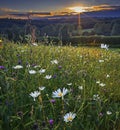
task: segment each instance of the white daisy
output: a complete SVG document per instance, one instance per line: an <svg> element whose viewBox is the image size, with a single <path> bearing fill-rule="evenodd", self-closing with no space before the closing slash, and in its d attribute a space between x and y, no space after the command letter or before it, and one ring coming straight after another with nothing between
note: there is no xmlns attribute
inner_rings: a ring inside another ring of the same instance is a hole
<svg viewBox="0 0 120 130"><path fill-rule="evenodd" d="M100 81L96 81L96 84L100 84Z"/></svg>
<svg viewBox="0 0 120 130"><path fill-rule="evenodd" d="M12 68L17 69L22 69L24 67L20 65L17 65Z"/></svg>
<svg viewBox="0 0 120 130"><path fill-rule="evenodd" d="M36 100L34 99L40 95L40 92L38 91L33 91L35 92L31 92L30 95L31 96L33 97L34 101Z"/></svg>
<svg viewBox="0 0 120 130"><path fill-rule="evenodd" d="M106 113L107 115L111 115L113 113L111 111L107 111Z"/></svg>
<svg viewBox="0 0 120 130"><path fill-rule="evenodd" d="M99 86L103 87L107 84L102 83L100 83Z"/></svg>
<svg viewBox="0 0 120 130"><path fill-rule="evenodd" d="M68 89L64 88L62 89L64 90L59 89L56 91L52 93L52 97L54 98L58 98L62 97L62 100L67 93L68 93Z"/></svg>
<svg viewBox="0 0 120 130"><path fill-rule="evenodd" d="M107 74L106 77L109 78L111 76Z"/></svg>
<svg viewBox="0 0 120 130"><path fill-rule="evenodd" d="M36 43L32 43L33 46L38 46L38 44Z"/></svg>
<svg viewBox="0 0 120 130"><path fill-rule="evenodd" d="M46 75L45 78L47 79L51 79L52 77L52 75Z"/></svg>
<svg viewBox="0 0 120 130"><path fill-rule="evenodd" d="M36 74L36 71L34 70L29 70L29 74Z"/></svg>
<svg viewBox="0 0 120 130"><path fill-rule="evenodd" d="M58 60L52 60L51 63L54 64L58 64Z"/></svg>
<svg viewBox="0 0 120 130"><path fill-rule="evenodd" d="M94 94L96 95L93 95L93 100L98 101L100 98L98 94Z"/></svg>
<svg viewBox="0 0 120 130"><path fill-rule="evenodd" d="M83 86L78 86L78 89L83 90Z"/></svg>
<svg viewBox="0 0 120 130"><path fill-rule="evenodd" d="M101 44L101 48L104 49L108 50L109 45L105 44Z"/></svg>
<svg viewBox="0 0 120 130"><path fill-rule="evenodd" d="M99 60L100 63L103 63L105 61L103 60Z"/></svg>
<svg viewBox="0 0 120 130"><path fill-rule="evenodd" d="M68 86L71 86L73 84L71 83L67 83Z"/></svg>
<svg viewBox="0 0 120 130"><path fill-rule="evenodd" d="M40 69L38 72L41 74L45 73L46 70L44 69Z"/></svg>
<svg viewBox="0 0 120 130"><path fill-rule="evenodd" d="M45 89L45 88L46 87L42 86L40 87L39 88L40 92L41 91Z"/></svg>
<svg viewBox="0 0 120 130"><path fill-rule="evenodd" d="M67 123L68 122L72 122L72 121L76 116L76 114L71 112L67 113L66 113L64 117L64 121Z"/></svg>
<svg viewBox="0 0 120 130"><path fill-rule="evenodd" d="M29 64L25 67L30 68L32 66Z"/></svg>

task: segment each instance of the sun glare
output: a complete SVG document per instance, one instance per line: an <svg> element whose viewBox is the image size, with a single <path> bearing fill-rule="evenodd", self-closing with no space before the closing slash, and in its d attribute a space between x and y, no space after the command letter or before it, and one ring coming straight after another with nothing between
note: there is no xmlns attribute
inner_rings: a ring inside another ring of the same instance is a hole
<svg viewBox="0 0 120 130"><path fill-rule="evenodd" d="M85 9L83 7L77 6L75 7L70 7L69 9L77 13L85 12Z"/></svg>

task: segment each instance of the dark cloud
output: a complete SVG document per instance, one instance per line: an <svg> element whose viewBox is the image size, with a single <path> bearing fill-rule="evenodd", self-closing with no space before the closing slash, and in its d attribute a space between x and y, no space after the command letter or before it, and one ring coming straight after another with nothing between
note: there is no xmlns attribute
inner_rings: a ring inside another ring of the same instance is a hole
<svg viewBox="0 0 120 130"><path fill-rule="evenodd" d="M120 0L11 0L13 1L7 0L1 0L0 3L0 7L4 8L2 7L12 8L16 10L21 10L26 11L24 10L29 10L33 9L31 10L47 11L53 11L57 10L70 6L74 5L78 5L93 6L102 4L103 6L103 4L116 5L120 5Z"/></svg>
<svg viewBox="0 0 120 130"><path fill-rule="evenodd" d="M0 8L0 18L9 18L7 17L12 18L26 19L28 18L28 14L31 18L37 18L44 17L48 16L46 17L57 16L61 16L70 15L75 13L74 10L60 11L56 12L58 11L50 12L44 12L31 10L29 11L24 11L18 10L7 8ZM120 6L118 4L117 6L115 5L101 4L103 5L86 6L86 8L84 5L83 9L87 12L94 11L109 10L120 10Z"/></svg>
<svg viewBox="0 0 120 130"><path fill-rule="evenodd" d="M33 15L51 15L51 13L49 12L28 12L28 14Z"/></svg>
<svg viewBox="0 0 120 130"><path fill-rule="evenodd" d="M12 18L25 19L29 18L28 17L29 14L30 18L38 18L42 17L51 16L51 13L49 12L20 12L18 13L10 13L6 14L7 17Z"/></svg>

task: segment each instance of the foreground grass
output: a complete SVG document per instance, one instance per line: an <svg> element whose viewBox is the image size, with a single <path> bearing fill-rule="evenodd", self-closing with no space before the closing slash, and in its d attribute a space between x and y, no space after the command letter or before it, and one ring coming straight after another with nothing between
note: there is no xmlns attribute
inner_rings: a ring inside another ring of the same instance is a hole
<svg viewBox="0 0 120 130"><path fill-rule="evenodd" d="M0 124L1 130L67 130L73 130L71 129L80 130L120 130L119 122L120 124L120 78L120 54L118 50L117 52L108 50L108 51L96 48L65 47L43 46L34 47L34 46L21 46L10 44L3 47L0 51L0 66L5 66L0 68ZM59 88L61 89L65 88L69 91L67 92L64 97L57 98L53 98L51 94ZM69 119L70 122L65 122L64 119L65 114L71 112L76 114L75 119ZM35 98L35 102L30 93L35 91L40 91L40 95ZM43 91L38 89L42 86L46 87ZM18 64L24 68L15 68ZM46 71L40 74L40 72L41 69ZM30 70L34 70L34 73L30 74ZM49 79L45 76L48 75Z"/></svg>

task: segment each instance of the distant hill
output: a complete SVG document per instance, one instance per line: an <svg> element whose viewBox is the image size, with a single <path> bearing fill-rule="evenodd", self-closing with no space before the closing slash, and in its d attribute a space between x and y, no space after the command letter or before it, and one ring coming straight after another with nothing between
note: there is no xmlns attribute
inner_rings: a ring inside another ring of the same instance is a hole
<svg viewBox="0 0 120 130"><path fill-rule="evenodd" d="M40 36L45 36L46 34L49 36L62 38L66 37L75 36L91 36L95 35L110 36L120 36L120 9L115 9L117 10L109 10L97 11L87 12L81 13L80 18L81 16L80 23L81 27L79 29L78 26L78 14L74 15L72 15L74 14L61 16L61 15L38 18L31 19L30 21L26 19L22 20L23 19L0 19L0 34L1 38L3 36L12 41L15 41L26 42L26 40L25 35L31 33L31 29L30 28L31 26L36 28L36 35L38 42Z"/></svg>

